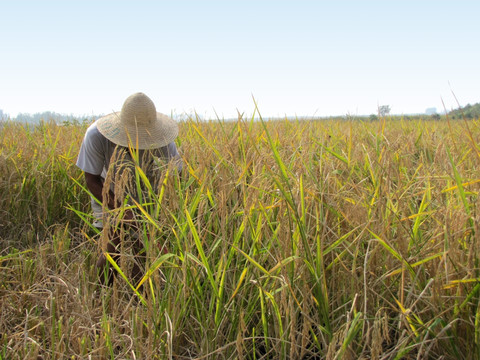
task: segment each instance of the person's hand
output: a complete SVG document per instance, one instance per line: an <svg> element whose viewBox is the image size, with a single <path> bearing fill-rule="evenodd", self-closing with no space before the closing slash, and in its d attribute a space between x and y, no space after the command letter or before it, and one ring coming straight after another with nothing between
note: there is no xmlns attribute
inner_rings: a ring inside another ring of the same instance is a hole
<svg viewBox="0 0 480 360"><path fill-rule="evenodd" d="M123 220L127 221L131 221L134 220L134 214L132 210L130 209L126 209L124 213Z"/></svg>
<svg viewBox="0 0 480 360"><path fill-rule="evenodd" d="M162 255L169 253L169 251L166 245L166 243L160 244L162 243L156 242L157 247Z"/></svg>
<svg viewBox="0 0 480 360"><path fill-rule="evenodd" d="M136 230L138 225L136 221L134 212L130 209L126 209L123 216L122 220L123 224L131 228L135 228L133 229Z"/></svg>

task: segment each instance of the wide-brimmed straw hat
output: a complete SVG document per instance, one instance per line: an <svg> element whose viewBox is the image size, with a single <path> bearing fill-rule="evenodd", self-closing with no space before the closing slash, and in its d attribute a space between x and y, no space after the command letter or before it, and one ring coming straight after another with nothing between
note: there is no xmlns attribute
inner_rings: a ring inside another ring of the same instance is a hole
<svg viewBox="0 0 480 360"><path fill-rule="evenodd" d="M126 147L130 145L139 149L151 149L163 147L174 141L178 134L178 126L175 120L161 113L157 112L154 103L149 97L142 93L135 93L126 99L120 112L115 112L105 116L97 120L97 128L107 139L118 145Z"/></svg>

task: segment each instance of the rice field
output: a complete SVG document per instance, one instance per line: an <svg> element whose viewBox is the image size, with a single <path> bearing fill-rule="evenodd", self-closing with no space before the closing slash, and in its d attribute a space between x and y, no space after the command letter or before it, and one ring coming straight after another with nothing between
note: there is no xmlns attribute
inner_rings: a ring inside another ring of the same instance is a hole
<svg viewBox="0 0 480 360"><path fill-rule="evenodd" d="M108 233L93 229L83 175L74 163L87 125L58 126L49 122L34 127L6 122L0 131L0 359L480 359L480 230L479 226L480 152L480 124L478 120L434 121L428 120L382 119L378 121L321 120L257 120L242 118L233 122L188 120L181 123L177 143L185 164L181 176L166 167L159 182L152 185L138 166L133 175L144 196L132 205L127 204L112 213L110 226L114 226L126 209L134 208L141 228L135 233L124 231L120 258L106 257L118 273L112 287L99 286L95 265ZM139 283L129 275L137 259L130 247L136 236L144 243Z"/></svg>

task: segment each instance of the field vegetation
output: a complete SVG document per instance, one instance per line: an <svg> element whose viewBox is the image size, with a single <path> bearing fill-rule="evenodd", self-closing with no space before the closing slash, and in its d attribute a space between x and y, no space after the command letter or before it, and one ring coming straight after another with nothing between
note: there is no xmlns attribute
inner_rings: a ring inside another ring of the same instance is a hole
<svg viewBox="0 0 480 360"><path fill-rule="evenodd" d="M476 120L445 121L389 119L375 121L305 120L262 121L242 118L233 122L189 120L181 123L177 142L185 164L181 177L167 166L158 184L150 183L139 166L132 174L141 199L112 213L108 226L115 227L126 208L135 208L142 229L136 234L124 230L121 258L107 257L118 273L112 287L99 287L95 265L107 232L99 233L90 225L89 200L81 172L74 164L86 126L43 123L35 127L7 122L0 131L0 359L409 359L480 359L480 246L479 210L480 123ZM129 271L136 260L128 246L137 235L145 245L140 283L134 282Z"/></svg>

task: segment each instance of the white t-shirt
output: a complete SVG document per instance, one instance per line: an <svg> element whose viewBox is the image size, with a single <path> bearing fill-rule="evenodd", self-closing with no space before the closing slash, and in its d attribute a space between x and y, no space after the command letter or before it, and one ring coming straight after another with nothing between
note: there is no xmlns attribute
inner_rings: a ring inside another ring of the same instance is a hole
<svg viewBox="0 0 480 360"><path fill-rule="evenodd" d="M87 128L80 150L76 164L82 171L95 175L100 175L105 179L109 167L112 156L117 146L98 131L96 121ZM154 156L165 162L174 161L178 171L182 171L182 162L174 141L166 146L152 150ZM103 227L101 220L102 218L102 207L92 198L91 204L94 215L97 221L93 224L99 228ZM139 158L142 158L144 150L139 150ZM112 188L113 191L113 183Z"/></svg>

